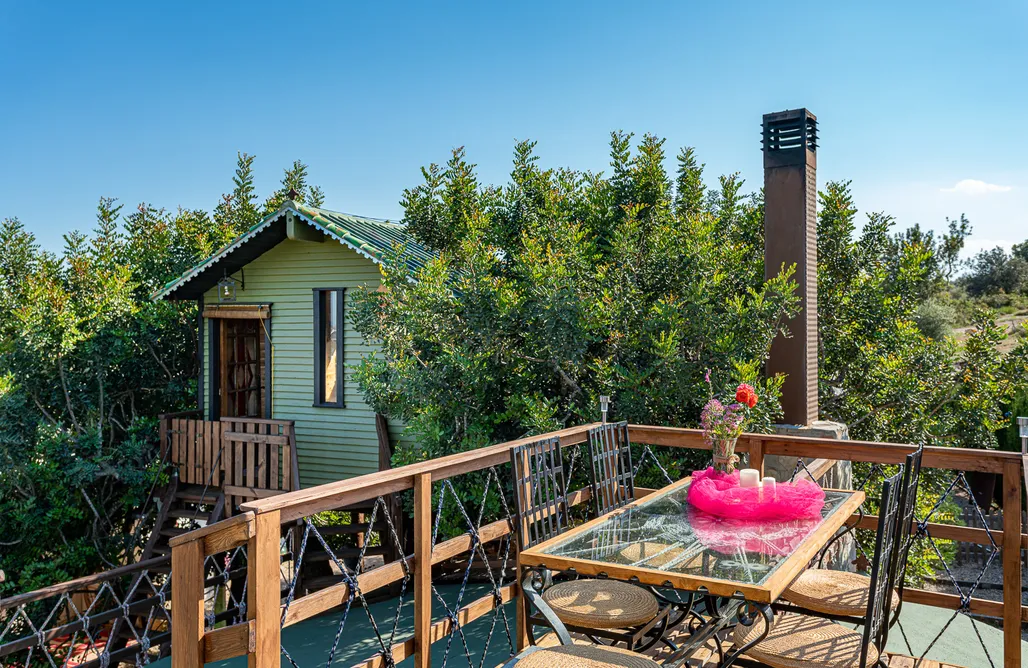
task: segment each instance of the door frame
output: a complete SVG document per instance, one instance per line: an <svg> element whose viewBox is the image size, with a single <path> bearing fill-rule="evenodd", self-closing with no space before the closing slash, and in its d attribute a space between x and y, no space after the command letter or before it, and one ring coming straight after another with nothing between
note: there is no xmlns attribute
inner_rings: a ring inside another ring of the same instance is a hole
<svg viewBox="0 0 1028 668"><path fill-rule="evenodd" d="M218 420L222 417L222 387L224 371L222 367L223 330L222 321L230 319L254 319L262 321L263 345L262 355L263 393L260 418L273 419L273 348L271 334L272 323L270 303L259 303L249 304L235 303L231 311L216 312L211 309L206 310L204 315L208 323L208 334L207 339L209 366L207 377L209 390L206 409L209 420Z"/></svg>

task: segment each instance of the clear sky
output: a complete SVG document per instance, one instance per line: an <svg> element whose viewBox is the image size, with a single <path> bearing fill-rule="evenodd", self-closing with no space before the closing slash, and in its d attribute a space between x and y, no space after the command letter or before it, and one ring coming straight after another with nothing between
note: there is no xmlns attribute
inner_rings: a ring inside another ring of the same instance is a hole
<svg viewBox="0 0 1028 668"><path fill-rule="evenodd" d="M230 183L237 150L255 154L259 191L268 193L294 158L309 163L313 182L325 188L327 208L379 217L399 218L401 189L418 183L420 165L445 161L452 147L465 145L484 182L505 182L515 139L536 138L544 164L597 170L607 168L607 137L613 128L667 137L670 156L682 145L696 145L711 184L719 173L740 171L752 190L762 184L759 125L764 112L806 106L820 121L819 180L852 178L859 208L893 213L901 224L943 228L946 218L965 212L975 225L972 249L1028 239L1028 2L759 3L755 2L658 3L540 2L399 5L382 3L0 2L0 218L18 216L50 248L59 248L63 232L92 227L97 198L110 195L127 204L213 208Z"/></svg>

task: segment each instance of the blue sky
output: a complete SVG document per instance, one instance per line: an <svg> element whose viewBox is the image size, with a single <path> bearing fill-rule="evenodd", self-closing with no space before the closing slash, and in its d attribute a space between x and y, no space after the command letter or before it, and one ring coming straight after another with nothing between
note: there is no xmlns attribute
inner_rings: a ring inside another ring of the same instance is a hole
<svg viewBox="0 0 1028 668"><path fill-rule="evenodd" d="M110 195L127 204L213 208L230 183L237 150L255 154L259 190L268 193L294 158L306 161L330 208L379 217L399 217L401 189L418 183L420 165L445 161L452 147L464 145L486 183L506 180L515 139L534 138L545 164L597 170L607 168L607 137L614 128L666 137L671 156L682 145L696 146L712 184L720 173L739 171L753 190L762 183L759 126L762 113L806 105L820 121L819 180L852 178L859 209L891 212L903 226L915 223L938 229L964 211L976 226L971 249L1028 239L1028 3L783 3L490 3L405 5L378 3L29 3L0 0L0 147L0 217L18 216L51 249L69 229L92 227L97 198Z"/></svg>

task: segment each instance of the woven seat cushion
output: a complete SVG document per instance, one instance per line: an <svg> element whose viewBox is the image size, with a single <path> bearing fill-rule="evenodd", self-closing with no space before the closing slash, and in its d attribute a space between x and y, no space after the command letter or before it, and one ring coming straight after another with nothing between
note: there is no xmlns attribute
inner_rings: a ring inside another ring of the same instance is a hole
<svg viewBox="0 0 1028 668"><path fill-rule="evenodd" d="M559 646L528 651L517 661L516 668L610 668L614 667L633 668L659 668L659 664L649 658L626 649L607 646L576 644L572 646Z"/></svg>
<svg viewBox="0 0 1028 668"><path fill-rule="evenodd" d="M776 616L771 631L766 638L744 653L747 657L774 668L860 668L860 657L862 634L826 619L790 613ZM759 616L750 627L739 623L735 628L734 641L736 647L741 647L759 636L764 631L765 621ZM874 665L880 654L872 644L868 649L868 666Z"/></svg>
<svg viewBox="0 0 1028 668"><path fill-rule="evenodd" d="M637 586L613 580L583 579L556 584L545 591L542 597L564 624L597 629L613 629L639 626L652 620L660 612L656 597L649 591Z"/></svg>
<svg viewBox="0 0 1028 668"><path fill-rule="evenodd" d="M812 611L828 614L858 616L863 617L866 613L870 588L870 577L854 573L822 569L808 569L799 576L781 596L784 600ZM899 604L899 596L893 590L891 608L895 609Z"/></svg>

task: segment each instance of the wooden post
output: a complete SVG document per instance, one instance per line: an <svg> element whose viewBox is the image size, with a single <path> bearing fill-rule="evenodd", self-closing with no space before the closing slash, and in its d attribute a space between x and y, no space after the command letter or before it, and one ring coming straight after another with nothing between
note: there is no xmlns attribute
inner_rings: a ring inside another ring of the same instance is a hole
<svg viewBox="0 0 1028 668"><path fill-rule="evenodd" d="M172 548L172 668L202 668L204 664L203 648L204 624L204 562L203 539L191 541Z"/></svg>
<svg viewBox="0 0 1028 668"><path fill-rule="evenodd" d="M248 561L247 572L248 582L247 609L248 619L253 620L255 637L254 653L248 655L248 668L281 668L281 630L280 541L281 531L279 510L273 510L256 515L253 534L248 543Z"/></svg>
<svg viewBox="0 0 1028 668"><path fill-rule="evenodd" d="M516 570L517 576L518 596L516 604L516 648L519 653L530 645L529 637L530 629L528 618L529 611L527 600L520 588L524 578L524 573L520 563L520 553L529 540L529 523L527 514L519 512L517 519L518 524L515 533L517 549L517 565ZM527 475L529 468L529 459L527 451L522 451L520 455L520 468L526 477L521 489L521 496L525 501L525 506L529 505L532 494L531 484ZM512 472L517 483L517 472L516 467ZM519 490L515 490L516 495Z"/></svg>
<svg viewBox="0 0 1028 668"><path fill-rule="evenodd" d="M764 475L764 442L762 438L757 437L750 439L749 458L749 467L756 469L760 472L761 479Z"/></svg>
<svg viewBox="0 0 1028 668"><path fill-rule="evenodd" d="M1021 566L1021 542L1019 538L1021 534L1021 468L1015 460L1004 464L1003 479L1003 520L1004 538L1002 557L1003 568L1004 662L1005 668L1021 668L1021 592L1022 587Z"/></svg>
<svg viewBox="0 0 1028 668"><path fill-rule="evenodd" d="M170 420L166 415L162 414L158 416L159 424L159 451L162 459L166 459L169 451L168 444L168 428Z"/></svg>
<svg viewBox="0 0 1028 668"><path fill-rule="evenodd" d="M431 472L415 475L414 482L414 540L415 558L414 619L415 668L431 668L431 640L430 635L432 620L431 604L432 590L432 479Z"/></svg>

